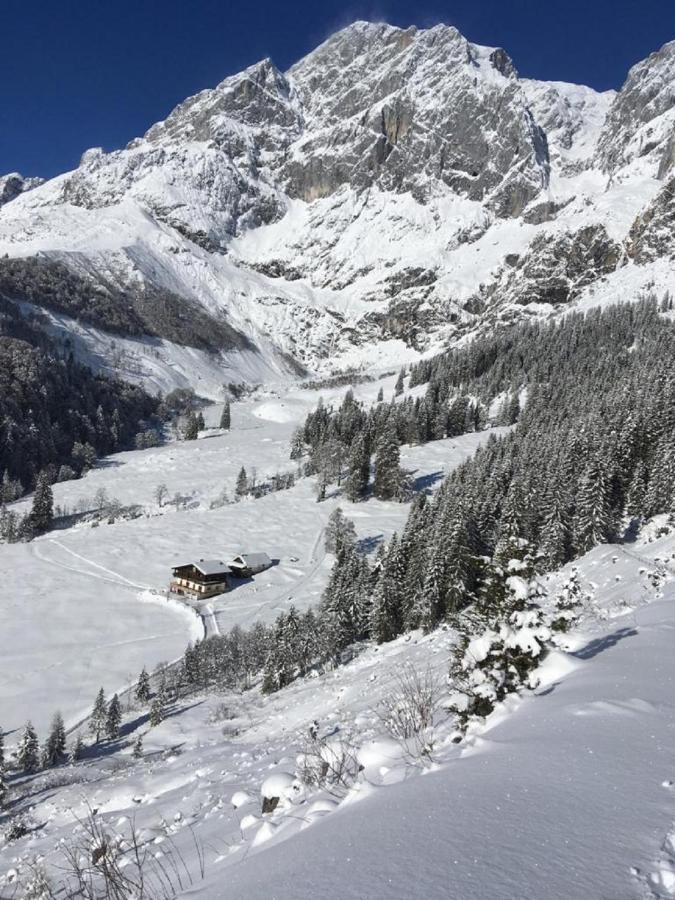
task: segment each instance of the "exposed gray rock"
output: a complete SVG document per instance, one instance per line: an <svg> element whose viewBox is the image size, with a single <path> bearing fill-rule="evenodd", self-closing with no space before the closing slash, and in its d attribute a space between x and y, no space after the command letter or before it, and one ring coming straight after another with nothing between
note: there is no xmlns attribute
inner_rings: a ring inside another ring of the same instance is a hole
<svg viewBox="0 0 675 900"><path fill-rule="evenodd" d="M4 176L0 176L0 207L24 193L44 183L44 179L39 177L25 178L18 173L10 173Z"/></svg>
<svg viewBox="0 0 675 900"><path fill-rule="evenodd" d="M611 239L603 225L587 226L573 233L568 232L552 235L539 235L531 243L527 253L518 258L511 257L499 280L487 290L484 299L489 299L495 305L542 303L553 305L564 304L574 300L585 286L616 269L621 259L621 246Z"/></svg>
<svg viewBox="0 0 675 900"><path fill-rule="evenodd" d="M635 221L630 231L626 247L628 255L639 264L645 264L662 257L669 257L675 259L675 177L671 177L644 212Z"/></svg>
<svg viewBox="0 0 675 900"><path fill-rule="evenodd" d="M633 67L610 110L598 144L597 159L601 167L610 173L636 157L644 156L660 149L670 140L672 135L673 121L656 121L675 108L675 41L672 41Z"/></svg>

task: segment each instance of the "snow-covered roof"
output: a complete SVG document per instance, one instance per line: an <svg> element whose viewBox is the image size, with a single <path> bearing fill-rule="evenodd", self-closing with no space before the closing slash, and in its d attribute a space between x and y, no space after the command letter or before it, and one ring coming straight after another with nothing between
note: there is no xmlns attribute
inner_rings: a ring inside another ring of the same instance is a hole
<svg viewBox="0 0 675 900"><path fill-rule="evenodd" d="M243 553L236 556L231 564L232 566L247 567L267 566L271 565L271 559L265 552L259 552L257 553Z"/></svg>
<svg viewBox="0 0 675 900"><path fill-rule="evenodd" d="M192 565L201 572L205 576L218 574L222 573L225 574L230 571L230 566L221 560L211 559L213 560L200 560L187 563L174 567L175 568L181 568Z"/></svg>

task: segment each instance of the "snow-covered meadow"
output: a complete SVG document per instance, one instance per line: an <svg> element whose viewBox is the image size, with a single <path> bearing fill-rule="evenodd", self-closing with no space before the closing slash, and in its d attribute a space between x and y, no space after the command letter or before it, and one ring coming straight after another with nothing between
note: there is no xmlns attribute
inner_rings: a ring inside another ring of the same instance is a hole
<svg viewBox="0 0 675 900"><path fill-rule="evenodd" d="M236 476L242 465L262 479L277 472L293 472L297 465L288 457L291 433L317 401L319 392L297 390L283 396L269 395L234 405L231 432L206 431L198 442L174 442L159 448L118 454L105 460L82 479L54 485L54 503L72 510L81 503L90 509L99 490L125 504L138 504L144 509L139 518L93 527L90 522L50 533L28 544L0 545L3 591L0 597L0 628L8 643L0 659L0 722L11 733L31 717L37 729L44 729L57 708L71 725L86 715L100 684L110 693L132 683L144 665L151 669L181 655L188 641L216 631L260 621L270 622L293 602L301 610L318 601L331 568L323 547L323 531L328 517L339 501L356 523L358 534L372 550L404 522L408 505L376 502L354 505L330 496L325 503L316 504L313 479L300 479L293 489L210 509L224 488L232 501ZM203 606L204 621L176 601L168 605L165 598L172 566L195 558L231 558L239 552L265 550L277 563L272 569ZM439 483L443 473L472 454L486 432L402 450L402 464L429 490ZM166 484L169 501L178 493L184 499L177 507L166 501L160 508L153 494L158 484ZM393 379L362 385L356 393L373 400L380 385L391 391ZM343 397L345 387L322 392L326 402ZM218 423L219 407L207 409L207 423ZM29 500L16 505L18 511L29 506Z"/></svg>

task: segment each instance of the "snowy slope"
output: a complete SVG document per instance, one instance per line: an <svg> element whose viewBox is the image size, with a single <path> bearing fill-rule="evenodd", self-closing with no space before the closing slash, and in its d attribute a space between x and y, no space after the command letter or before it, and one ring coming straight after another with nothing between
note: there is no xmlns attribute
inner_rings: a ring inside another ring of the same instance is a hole
<svg viewBox="0 0 675 900"><path fill-rule="evenodd" d="M58 258L93 285L99 280L133 293L148 284L201 306L214 321L224 319L253 349L244 360L237 349L197 362L193 376L179 349L162 348L166 365L141 376L152 387L207 380L213 397L220 367L229 367L237 380L266 383L296 377L299 366L326 371L352 366L380 366L431 351L477 327L491 327L495 320L556 313L611 278L618 288L639 281L661 291L672 285L672 270L647 274L641 254L631 251L630 230L664 186L673 163L672 126L675 102L671 86L675 44L669 44L631 70L622 91L599 94L584 86L521 79L504 50L474 45L448 25L421 30L358 22L337 33L284 74L267 59L180 104L168 117L120 151L88 150L77 169L15 197L0 210L0 256ZM126 372L109 346L116 337L84 330L76 341L80 354ZM561 274L569 290L549 291L548 270L580 255L584 284L573 271ZM668 231L651 256L673 257ZM577 251L589 227L596 236L592 250ZM180 369L172 382L169 368Z"/></svg>

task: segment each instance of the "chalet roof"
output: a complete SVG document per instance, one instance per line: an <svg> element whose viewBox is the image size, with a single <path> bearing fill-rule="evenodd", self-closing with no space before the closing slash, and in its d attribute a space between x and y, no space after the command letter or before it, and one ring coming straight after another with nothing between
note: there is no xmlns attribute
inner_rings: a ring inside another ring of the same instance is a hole
<svg viewBox="0 0 675 900"><path fill-rule="evenodd" d="M269 556L263 552L258 552L256 553L246 553L238 554L233 560L231 564L233 566L249 568L254 568L260 566L271 566L272 562Z"/></svg>
<svg viewBox="0 0 675 900"><path fill-rule="evenodd" d="M230 566L221 560L211 559L213 560L206 560L200 559L200 560L182 564L178 566L174 566L174 568L181 568L192 565L205 576L220 574L227 574L230 570Z"/></svg>

